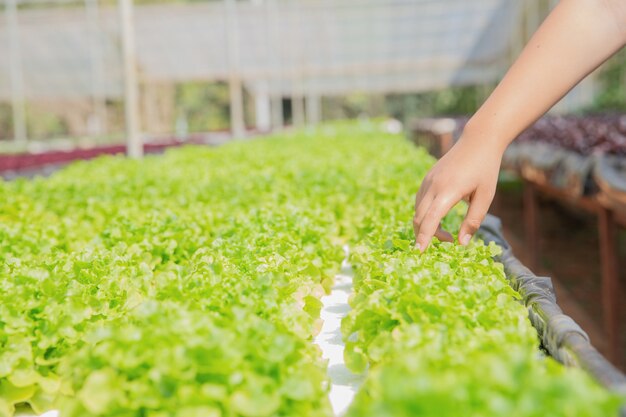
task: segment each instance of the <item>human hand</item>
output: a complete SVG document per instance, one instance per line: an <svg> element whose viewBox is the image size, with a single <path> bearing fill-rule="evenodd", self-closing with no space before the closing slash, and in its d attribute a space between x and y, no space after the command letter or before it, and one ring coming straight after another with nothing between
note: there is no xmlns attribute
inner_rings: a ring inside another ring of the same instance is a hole
<svg viewBox="0 0 626 417"><path fill-rule="evenodd" d="M428 247L433 235L444 241L453 241L452 235L440 228L441 220L455 204L464 198L469 204L468 211L459 231L459 243L466 246L480 226L494 197L503 150L488 139L463 134L465 135L438 161L425 177L416 196L415 215L413 222L417 248L422 252Z"/></svg>
<svg viewBox="0 0 626 417"><path fill-rule="evenodd" d="M583 78L594 70L611 55L626 45L626 2L622 0L607 0L601 1L563 0L557 5L532 37L519 57L487 100L470 120L460 141L433 167L424 180L416 197L414 225L416 244L423 252L434 235L444 240L452 240L451 234L438 230L442 217L460 200L464 198L471 204L459 232L460 244L467 244L480 225L494 196L502 154L506 146L528 126L534 122Z"/></svg>

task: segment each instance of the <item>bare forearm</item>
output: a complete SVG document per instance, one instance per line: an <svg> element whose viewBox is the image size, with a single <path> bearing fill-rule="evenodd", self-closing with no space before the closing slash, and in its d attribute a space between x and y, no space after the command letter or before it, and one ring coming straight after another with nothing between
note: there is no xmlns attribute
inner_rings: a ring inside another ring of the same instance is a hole
<svg viewBox="0 0 626 417"><path fill-rule="evenodd" d="M626 0L562 0L538 30L515 63L489 98L468 123L459 141L435 165L425 177L416 196L415 213L413 223L416 239L416 246L422 251L427 248L443 217L457 201L465 197L470 203L466 217L459 231L459 243L467 244L480 225L494 197L502 154L507 145L524 129L542 115L577 83L626 43ZM450 239L439 232L438 237Z"/></svg>
<svg viewBox="0 0 626 417"><path fill-rule="evenodd" d="M468 139L492 141L495 148L501 151L520 133L548 110L574 86L626 43L626 0L562 0L540 27L496 89L470 121L464 135Z"/></svg>

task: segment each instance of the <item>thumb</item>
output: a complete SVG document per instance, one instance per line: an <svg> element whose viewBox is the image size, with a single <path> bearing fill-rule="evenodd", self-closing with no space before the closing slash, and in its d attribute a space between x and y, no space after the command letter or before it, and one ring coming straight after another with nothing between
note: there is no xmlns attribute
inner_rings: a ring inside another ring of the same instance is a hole
<svg viewBox="0 0 626 417"><path fill-rule="evenodd" d="M436 237L442 242L454 242L454 238L453 238L452 234L443 229L440 225L435 233L435 237Z"/></svg>

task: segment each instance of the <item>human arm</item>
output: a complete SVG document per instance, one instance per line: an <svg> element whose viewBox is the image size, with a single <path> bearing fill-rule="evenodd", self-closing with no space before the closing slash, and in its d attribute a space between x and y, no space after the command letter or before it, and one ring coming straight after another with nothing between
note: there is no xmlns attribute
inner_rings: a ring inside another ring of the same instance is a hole
<svg viewBox="0 0 626 417"><path fill-rule="evenodd" d="M539 118L581 80L622 47L626 44L626 0L562 0L545 20L497 87L467 124L459 140L446 155L442 157L426 176L416 196L415 213L413 222L417 248L425 250L434 234L445 239L448 235L438 229L441 219L457 202L464 198L469 202L468 212L459 231L459 243L467 244L480 225L494 197L500 164L504 150L523 130Z"/></svg>

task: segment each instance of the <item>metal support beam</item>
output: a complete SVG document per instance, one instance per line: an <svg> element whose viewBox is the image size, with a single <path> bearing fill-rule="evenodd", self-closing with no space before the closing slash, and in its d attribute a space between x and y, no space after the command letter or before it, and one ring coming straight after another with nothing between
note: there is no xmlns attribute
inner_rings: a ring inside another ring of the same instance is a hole
<svg viewBox="0 0 626 417"><path fill-rule="evenodd" d="M276 3L276 0L265 0L265 27L266 25L265 40L266 56L268 67L273 69L281 67L280 56L275 45L281 44L280 20ZM270 130L278 129L282 129L284 125L282 99L281 95L276 93L272 87L275 80L270 77L266 80L269 93L270 107Z"/></svg>
<svg viewBox="0 0 626 417"><path fill-rule="evenodd" d="M257 86L255 94L255 113L256 129L262 132L268 132L271 128L271 104L268 86L266 82L259 82Z"/></svg>
<svg viewBox="0 0 626 417"><path fill-rule="evenodd" d="M319 95L313 94L308 94L306 98L306 114L307 124L312 125L316 125L320 123L322 116L321 99Z"/></svg>
<svg viewBox="0 0 626 417"><path fill-rule="evenodd" d="M141 158L143 155L143 143L140 132L139 115L138 87L137 66L133 12L133 0L119 0L120 19L121 23L122 46L124 77L125 122L126 126L127 144L127 155L132 158Z"/></svg>
<svg viewBox="0 0 626 417"><path fill-rule="evenodd" d="M273 95L271 99L272 112L272 129L282 129L284 126L283 110L283 106L282 97L278 95Z"/></svg>
<svg viewBox="0 0 626 417"><path fill-rule="evenodd" d="M304 99L301 94L297 93L297 94L292 95L292 101L291 99L292 107L292 121L294 126L299 127L303 126L305 122L305 118Z"/></svg>
<svg viewBox="0 0 626 417"><path fill-rule="evenodd" d="M234 138L241 138L245 136L244 110L243 99L243 88L241 79L234 75L229 78L230 115L231 127L231 132Z"/></svg>
<svg viewBox="0 0 626 417"><path fill-rule="evenodd" d="M301 127L305 125L304 84L304 80L302 72L303 62L305 51L303 51L299 44L299 40L302 39L302 20L300 10L297 0L290 0L284 4L288 14L286 15L287 26L290 34L288 39L287 48L294 61L291 70L292 77L291 84L291 102L292 126Z"/></svg>
<svg viewBox="0 0 626 417"><path fill-rule="evenodd" d="M25 100L23 72L20 49L20 40L19 27L17 17L18 11L17 4L17 0L6 0L5 4L7 32L9 44L9 55L12 111L13 129L14 142L25 143L27 139Z"/></svg>
<svg viewBox="0 0 626 417"><path fill-rule="evenodd" d="M228 81L229 85L230 105L230 114L231 134L237 139L245 136L244 106L243 95L243 84L239 72L239 34L237 14L237 4L236 0L225 0L225 11L227 22L226 28L227 44L227 56L229 67L229 76Z"/></svg>
<svg viewBox="0 0 626 417"><path fill-rule="evenodd" d="M99 5L97 0L85 0L86 17L88 24L91 73L92 115L88 125L89 126L90 134L99 135L106 133L107 115L105 97L104 64L103 59L102 43L100 38L101 34Z"/></svg>

